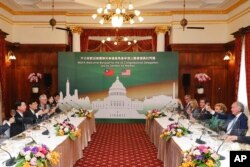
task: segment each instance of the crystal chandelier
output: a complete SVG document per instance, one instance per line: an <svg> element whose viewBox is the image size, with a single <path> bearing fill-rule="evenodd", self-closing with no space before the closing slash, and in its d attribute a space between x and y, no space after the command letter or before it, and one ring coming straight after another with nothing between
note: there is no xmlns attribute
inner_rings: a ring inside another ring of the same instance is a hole
<svg viewBox="0 0 250 167"><path fill-rule="evenodd" d="M135 39L130 39L127 37L115 36L114 38L110 37L106 37L108 38L102 40L101 42L104 44L106 41L111 42L109 41L113 41L113 44L116 45L117 45L122 42L126 42L128 46L129 45L136 44L137 42L137 40Z"/></svg>
<svg viewBox="0 0 250 167"><path fill-rule="evenodd" d="M127 23L134 24L137 19L140 23L141 22L145 19L139 14L142 13L138 10L135 10L133 5L130 1L127 6L124 0L109 0L107 4L106 4L104 8L99 8L97 9L97 13L92 15L92 17L94 20L99 19L99 23L102 24L107 23L111 23L113 27L120 27L124 24L122 23Z"/></svg>

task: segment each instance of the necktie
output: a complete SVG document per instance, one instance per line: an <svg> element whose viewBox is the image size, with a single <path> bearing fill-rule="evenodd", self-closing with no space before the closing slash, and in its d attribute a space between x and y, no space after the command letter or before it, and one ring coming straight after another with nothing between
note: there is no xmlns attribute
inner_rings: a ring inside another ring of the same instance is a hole
<svg viewBox="0 0 250 167"><path fill-rule="evenodd" d="M229 124L227 128L227 135L228 133L229 135L232 130L237 120L237 117L235 117Z"/></svg>

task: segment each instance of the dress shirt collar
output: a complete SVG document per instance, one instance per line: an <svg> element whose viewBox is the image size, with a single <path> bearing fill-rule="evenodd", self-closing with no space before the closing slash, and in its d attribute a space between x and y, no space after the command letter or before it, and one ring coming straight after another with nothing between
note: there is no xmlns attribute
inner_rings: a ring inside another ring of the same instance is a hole
<svg viewBox="0 0 250 167"><path fill-rule="evenodd" d="M35 111L31 109L29 110L33 113L31 114L35 114Z"/></svg>
<svg viewBox="0 0 250 167"><path fill-rule="evenodd" d="M18 112L20 116L23 117L23 113L21 113L21 112L17 110L17 114Z"/></svg>
<svg viewBox="0 0 250 167"><path fill-rule="evenodd" d="M241 116L242 112L239 113L235 116L237 119Z"/></svg>

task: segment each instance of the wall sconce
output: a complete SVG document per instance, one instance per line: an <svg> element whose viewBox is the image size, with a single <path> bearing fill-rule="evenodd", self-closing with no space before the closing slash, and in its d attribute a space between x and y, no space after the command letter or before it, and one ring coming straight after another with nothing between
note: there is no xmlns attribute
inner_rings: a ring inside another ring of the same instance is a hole
<svg viewBox="0 0 250 167"><path fill-rule="evenodd" d="M9 61L16 60L16 57L12 51L9 51L8 54L8 59L11 60Z"/></svg>
<svg viewBox="0 0 250 167"><path fill-rule="evenodd" d="M232 55L233 54L229 51L227 52L226 53L223 59L225 61L229 61L231 59Z"/></svg>

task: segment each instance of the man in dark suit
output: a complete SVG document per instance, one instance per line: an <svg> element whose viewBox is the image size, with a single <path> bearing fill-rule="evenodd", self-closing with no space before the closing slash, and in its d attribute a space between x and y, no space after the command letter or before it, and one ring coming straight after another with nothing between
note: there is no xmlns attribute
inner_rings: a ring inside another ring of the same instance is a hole
<svg viewBox="0 0 250 167"><path fill-rule="evenodd" d="M227 131L225 132L229 135L241 136L245 136L246 133L248 129L248 119L246 115L244 113L244 105L242 103L238 102L234 102L231 107L232 114L235 116L232 120L231 119L227 126Z"/></svg>
<svg viewBox="0 0 250 167"><path fill-rule="evenodd" d="M53 97L54 97L54 101L56 108L55 112L58 113L62 112L63 111L59 108L59 104L60 96L58 92L56 93L55 93Z"/></svg>
<svg viewBox="0 0 250 167"><path fill-rule="evenodd" d="M4 132L10 128L11 124L15 122L15 120L12 116L9 120L10 121L8 121L2 125L0 127L0 135L4 134Z"/></svg>
<svg viewBox="0 0 250 167"><path fill-rule="evenodd" d="M23 132L25 129L25 124L32 124L33 120L29 118L25 118L24 115L23 115L26 110L26 106L25 102L21 101L19 101L15 103L16 111L16 115L14 116L15 120L15 123L11 124L10 133L10 137L11 137Z"/></svg>
<svg viewBox="0 0 250 167"><path fill-rule="evenodd" d="M207 120L212 118L212 117L211 113L205 108L207 107L206 104L208 105L208 103L206 99L202 98L201 98L199 102L199 109L197 113L193 114L195 119L200 120Z"/></svg>
<svg viewBox="0 0 250 167"><path fill-rule="evenodd" d="M42 115L45 113L41 110L38 110L38 105L36 101L34 100L33 100L29 102L29 108L25 113L24 111L24 116L25 118L29 118L32 119L32 123L34 124L40 122L42 118Z"/></svg>

